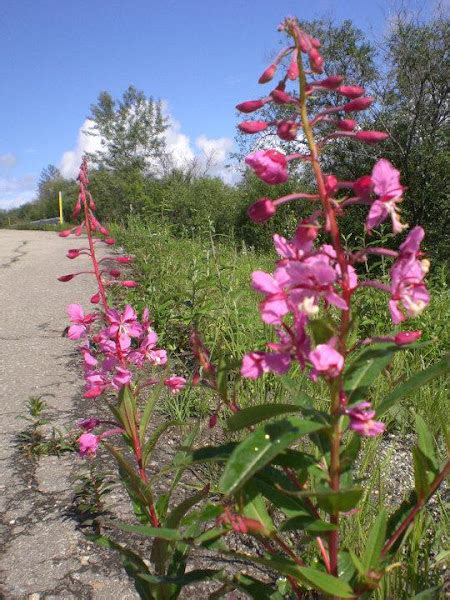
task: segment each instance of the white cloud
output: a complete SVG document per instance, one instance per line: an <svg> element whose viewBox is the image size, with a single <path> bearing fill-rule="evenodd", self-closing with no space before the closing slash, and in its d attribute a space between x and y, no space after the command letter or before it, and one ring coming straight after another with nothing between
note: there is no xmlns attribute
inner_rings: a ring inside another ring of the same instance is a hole
<svg viewBox="0 0 450 600"><path fill-rule="evenodd" d="M200 135L193 144L189 136L182 132L182 127L180 122L174 118L170 111L168 103L163 100L163 113L168 122L168 128L165 133L166 144L170 166L174 168L183 169L191 168L194 162L198 171L202 173L205 172L212 176L219 176L225 181L231 183L236 181L236 173L227 166L227 157L233 146L233 141L229 138L209 138L204 135ZM101 138L97 135L91 135L94 131L94 123L87 118L78 131L76 146L71 150L64 152L59 164L59 169L64 177L73 178L77 176L80 163L83 155L88 152L97 152L101 147Z"/></svg>
<svg viewBox="0 0 450 600"><path fill-rule="evenodd" d="M36 181L36 177L31 174L20 177L0 177L0 209L5 210L19 206L34 199L35 195Z"/></svg>
<svg viewBox="0 0 450 600"><path fill-rule="evenodd" d="M10 153L0 154L0 167L3 168L7 169L12 167L16 164L17 160L16 156L14 154Z"/></svg>
<svg viewBox="0 0 450 600"><path fill-rule="evenodd" d="M101 147L101 141L99 136L94 133L95 128L92 120L86 119L78 131L77 142L74 148L71 150L64 152L59 164L60 171L63 177L68 178L76 178L78 173L81 161L84 154L98 151Z"/></svg>

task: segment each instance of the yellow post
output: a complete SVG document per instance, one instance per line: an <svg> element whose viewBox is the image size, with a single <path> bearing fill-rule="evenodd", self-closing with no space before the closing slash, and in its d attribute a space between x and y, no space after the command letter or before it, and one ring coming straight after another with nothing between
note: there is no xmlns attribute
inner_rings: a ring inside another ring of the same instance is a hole
<svg viewBox="0 0 450 600"><path fill-rule="evenodd" d="M63 192L59 191L59 220L60 224L63 224L63 210L62 197L62 193Z"/></svg>

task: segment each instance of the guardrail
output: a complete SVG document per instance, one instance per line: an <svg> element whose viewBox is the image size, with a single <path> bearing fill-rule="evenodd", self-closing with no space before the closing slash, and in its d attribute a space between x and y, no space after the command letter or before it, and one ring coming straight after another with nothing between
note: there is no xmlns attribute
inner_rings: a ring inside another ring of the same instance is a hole
<svg viewBox="0 0 450 600"><path fill-rule="evenodd" d="M30 224L35 225L57 224L60 223L60 218L58 217L53 217L55 218L50 218L37 220L35 221L31 221Z"/></svg>

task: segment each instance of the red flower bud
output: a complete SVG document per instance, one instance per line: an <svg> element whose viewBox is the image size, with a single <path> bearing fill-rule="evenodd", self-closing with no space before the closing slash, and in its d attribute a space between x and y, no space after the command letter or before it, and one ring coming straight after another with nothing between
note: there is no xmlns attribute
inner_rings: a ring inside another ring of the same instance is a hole
<svg viewBox="0 0 450 600"><path fill-rule="evenodd" d="M69 229L61 231L57 234L61 237L67 237L73 232Z"/></svg>
<svg viewBox="0 0 450 600"><path fill-rule="evenodd" d="M281 121L277 127L277 135L282 139L286 141L292 141L296 139L298 129L298 125L293 121Z"/></svg>
<svg viewBox="0 0 450 600"><path fill-rule="evenodd" d="M313 82L312 83L313 86L320 87L328 89L334 89L338 87L342 82L345 79L341 76L337 75L336 76L332 76L328 77L325 79Z"/></svg>
<svg viewBox="0 0 450 600"><path fill-rule="evenodd" d="M80 254L80 250L78 249L69 249L66 255L68 259L73 259L77 258Z"/></svg>
<svg viewBox="0 0 450 600"><path fill-rule="evenodd" d="M298 57L298 53L299 52L295 51L292 54L291 61L289 65L289 67L286 74L287 78L292 81L296 80L299 76L298 61L297 63Z"/></svg>
<svg viewBox="0 0 450 600"><path fill-rule="evenodd" d="M114 245L115 243L115 239L111 238L107 238L103 240L104 242L105 243L109 245Z"/></svg>
<svg viewBox="0 0 450 600"><path fill-rule="evenodd" d="M386 140L390 135L384 132L374 131L358 131L355 136L358 140L368 144L374 144Z"/></svg>
<svg viewBox="0 0 450 600"><path fill-rule="evenodd" d="M357 123L355 120L351 119L340 119L342 120L338 120L336 124L338 128L339 129L343 131L351 131L356 127Z"/></svg>
<svg viewBox="0 0 450 600"><path fill-rule="evenodd" d="M138 283L132 280L126 280L118 282L121 286L128 288L133 288L138 286Z"/></svg>
<svg viewBox="0 0 450 600"><path fill-rule="evenodd" d="M127 264L133 262L133 257L129 256L120 256L115 258L116 261L122 264Z"/></svg>
<svg viewBox="0 0 450 600"><path fill-rule="evenodd" d="M295 103L298 101L294 97L281 90L277 89L274 89L271 93L271 95L275 103L280 104L288 104Z"/></svg>
<svg viewBox="0 0 450 600"><path fill-rule="evenodd" d="M249 113L253 112L259 109L263 106L264 106L264 102L261 100L249 100L251 101L246 101L236 105L236 109L240 111L240 112Z"/></svg>
<svg viewBox="0 0 450 600"><path fill-rule="evenodd" d="M319 39L312 37L310 37L310 41L313 47L318 48L322 47L321 46L321 43Z"/></svg>
<svg viewBox="0 0 450 600"><path fill-rule="evenodd" d="M359 178L353 183L353 190L356 195L361 198L368 198L373 191L374 185L370 176L366 175Z"/></svg>
<svg viewBox="0 0 450 600"><path fill-rule="evenodd" d="M338 188L338 179L333 175L326 175L324 179L326 189L327 193L329 196L333 196L337 190Z"/></svg>
<svg viewBox="0 0 450 600"><path fill-rule="evenodd" d="M343 110L346 112L358 111L368 109L374 101L373 97L367 96L369 97L362 97L351 101L343 106Z"/></svg>
<svg viewBox="0 0 450 600"><path fill-rule="evenodd" d="M253 134L262 131L268 127L268 123L264 121L244 121L239 124L238 127L242 132L249 134Z"/></svg>
<svg viewBox="0 0 450 600"><path fill-rule="evenodd" d="M411 332L402 331L396 334L394 340L396 344L400 346L409 344L414 342L418 340L422 336L422 332L419 330L414 331L409 331Z"/></svg>
<svg viewBox="0 0 450 600"><path fill-rule="evenodd" d="M200 375L198 371L194 373L192 379L192 385L198 385L200 381Z"/></svg>
<svg viewBox="0 0 450 600"><path fill-rule="evenodd" d="M273 202L273 201L268 198L261 198L256 202L249 207L247 213L249 217L253 222L258 223L263 223L270 219L274 215L276 211L276 207Z"/></svg>
<svg viewBox="0 0 450 600"><path fill-rule="evenodd" d="M117 269L113 269L109 271L109 273L112 277L116 278L120 276L121 275L121 271Z"/></svg>
<svg viewBox="0 0 450 600"><path fill-rule="evenodd" d="M276 64L271 64L265 70L260 77L258 81L261 84L268 82L272 79L275 73L277 68Z"/></svg>
<svg viewBox="0 0 450 600"><path fill-rule="evenodd" d="M90 298L90 302L93 304L98 304L100 300L100 295L101 294L97 293Z"/></svg>
<svg viewBox="0 0 450 600"><path fill-rule="evenodd" d="M67 282L73 279L74 278L74 274L67 274L69 275L65 275L58 277L58 280L62 282Z"/></svg>
<svg viewBox="0 0 450 600"><path fill-rule="evenodd" d="M323 72L324 59L320 54L317 49L313 48L308 52L311 70L315 73L319 74Z"/></svg>
<svg viewBox="0 0 450 600"><path fill-rule="evenodd" d="M363 95L365 91L364 88L357 86L341 86L336 89L336 92L347 97L351 99L355 99Z"/></svg>
<svg viewBox="0 0 450 600"><path fill-rule="evenodd" d="M217 414L215 413L211 415L209 419L209 428L213 428L216 426L217 422Z"/></svg>

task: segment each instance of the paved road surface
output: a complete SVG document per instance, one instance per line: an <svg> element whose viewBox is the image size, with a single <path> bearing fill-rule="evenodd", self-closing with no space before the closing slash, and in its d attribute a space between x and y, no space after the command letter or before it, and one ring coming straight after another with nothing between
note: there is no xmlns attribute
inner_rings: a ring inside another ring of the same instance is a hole
<svg viewBox="0 0 450 600"><path fill-rule="evenodd" d="M23 458L15 443L15 437L25 424L16 418L26 413L26 406L30 396L49 394L45 399L52 410L56 424L69 425L80 417L81 380L74 343L60 335L67 324L65 309L70 302L78 302L86 307L95 283L87 274L67 283L59 283L56 277L84 264L81 260L71 261L64 257L67 249L78 245L74 238L64 239L51 232L0 230L0 562L0 600L51 599L130 600L137 597L122 570L111 556L87 544L73 520L65 515L72 498L71 480L82 467L80 459L72 454L59 458L49 456L40 458L36 464Z"/></svg>

